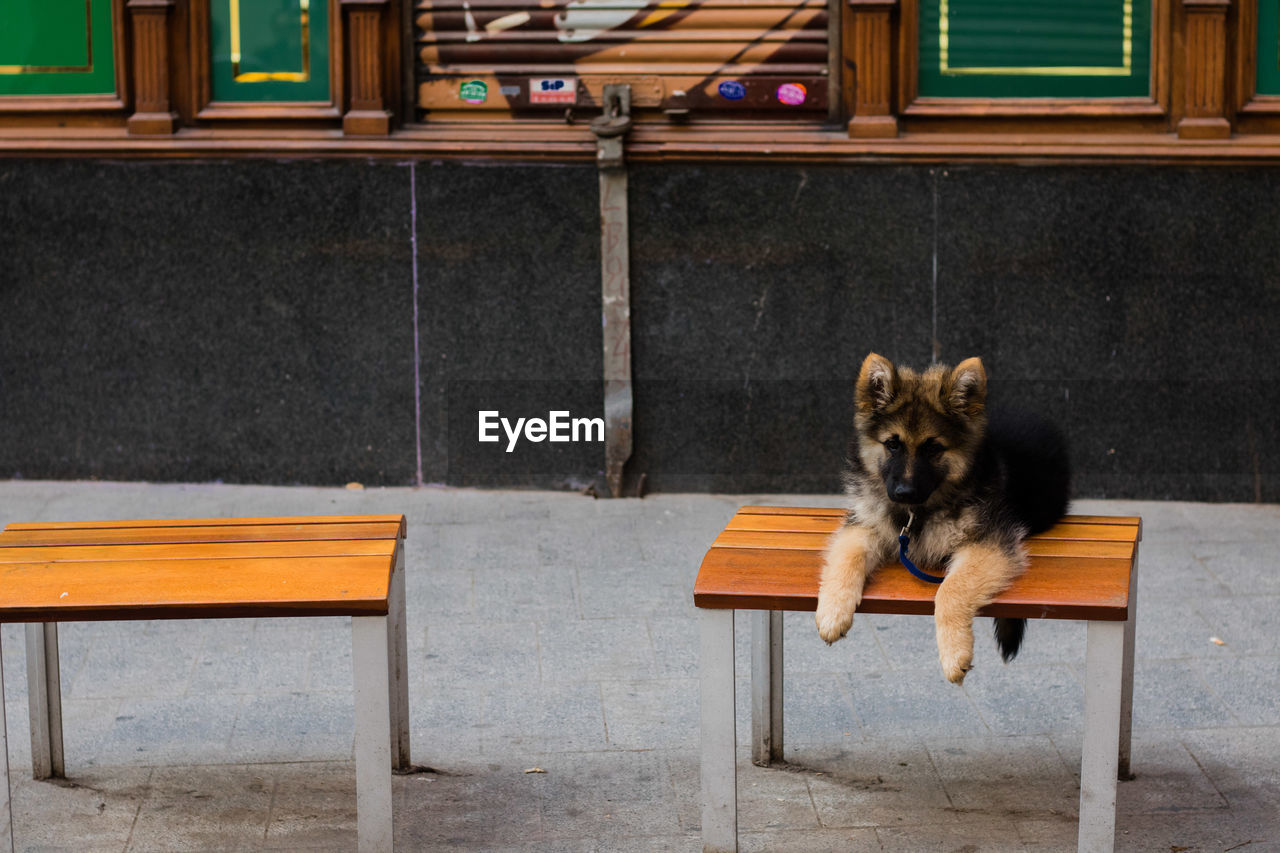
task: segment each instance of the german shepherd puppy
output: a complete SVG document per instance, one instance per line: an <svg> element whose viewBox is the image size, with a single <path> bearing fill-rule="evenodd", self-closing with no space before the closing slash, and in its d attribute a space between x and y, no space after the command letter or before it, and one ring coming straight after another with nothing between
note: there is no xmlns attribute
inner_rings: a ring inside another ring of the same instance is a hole
<svg viewBox="0 0 1280 853"><path fill-rule="evenodd" d="M981 360L971 357L953 368L937 365L919 374L872 352L864 361L856 383L854 430L845 477L848 510L844 524L828 541L821 575L816 620L819 636L830 645L847 634L869 573L895 559L899 532L908 529L908 558L925 566L947 568L935 599L936 638L943 673L949 681L961 684L973 660L972 619L1027 567L1024 537L1051 527L1067 509L1070 477L1066 443L1057 428L1034 416L988 420L986 405L987 378ZM1004 661L1016 656L1025 630L1025 619L995 619L995 636Z"/></svg>

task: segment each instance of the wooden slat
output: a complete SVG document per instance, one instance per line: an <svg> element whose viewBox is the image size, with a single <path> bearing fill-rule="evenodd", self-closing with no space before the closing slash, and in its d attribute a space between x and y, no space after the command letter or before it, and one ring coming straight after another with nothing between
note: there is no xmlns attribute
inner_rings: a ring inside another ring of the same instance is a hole
<svg viewBox="0 0 1280 853"><path fill-rule="evenodd" d="M843 518L846 512L843 508L825 507L786 507L749 505L741 507L738 511L738 515L807 515Z"/></svg>
<svg viewBox="0 0 1280 853"><path fill-rule="evenodd" d="M748 512L748 509L769 509L761 507L744 507L728 523L726 529L739 530L762 530L818 532L831 532L838 528L844 516L843 510L825 510L803 508L786 508L791 510L804 509L803 512L774 513ZM1064 535L1074 538L1092 538L1110 541L1131 541L1140 538L1139 519L1135 517L1119 517L1066 515L1054 529L1037 535L1057 538ZM1071 529L1061 529L1069 525Z"/></svg>
<svg viewBox="0 0 1280 853"><path fill-rule="evenodd" d="M1007 617L1123 621L1128 615L1128 584L1130 559L1035 557L1029 569L980 614ZM695 585L694 600L697 607L816 611L820 558L816 552L808 551L712 547L704 559ZM896 564L878 570L868 583L858 612L931 615L937 586L917 579Z"/></svg>
<svg viewBox="0 0 1280 853"><path fill-rule="evenodd" d="M0 563L140 561L174 559L231 559L283 557L332 556L392 556L397 546L396 539L333 540L192 543L170 543L114 545L24 546L0 548Z"/></svg>
<svg viewBox="0 0 1280 853"><path fill-rule="evenodd" d="M242 526L247 525L259 526L278 525L294 526L308 524L376 524L393 523L400 526L400 536L405 534L405 517L401 515L337 515L333 516L300 516L278 517L154 519L126 520L15 522L6 526L5 531L38 530L108 529L176 527Z"/></svg>
<svg viewBox="0 0 1280 853"><path fill-rule="evenodd" d="M734 547L745 548L823 551L831 533L819 533L780 531L767 531L726 529L714 540L713 547ZM1116 558L1131 558L1133 551L1133 541L1122 540L1116 541L1056 537L1052 538L1032 537L1027 540L1028 551L1034 556L1062 556Z"/></svg>
<svg viewBox="0 0 1280 853"><path fill-rule="evenodd" d="M333 523L218 525L194 526L162 526L107 528L64 528L48 530L6 530L0 534L0 547L40 545L78 545L268 541L294 541L336 539L397 539L400 535L400 525L394 522L384 523Z"/></svg>
<svg viewBox="0 0 1280 853"><path fill-rule="evenodd" d="M359 556L240 559L0 563L0 621L46 621L50 620L188 618L213 616L348 615L385 615L392 558L382 556Z"/></svg>

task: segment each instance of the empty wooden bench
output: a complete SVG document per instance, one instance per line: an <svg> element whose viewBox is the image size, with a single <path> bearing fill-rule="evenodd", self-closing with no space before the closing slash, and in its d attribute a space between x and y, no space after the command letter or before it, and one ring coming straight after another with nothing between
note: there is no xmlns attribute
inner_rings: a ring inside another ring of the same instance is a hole
<svg viewBox="0 0 1280 853"><path fill-rule="evenodd" d="M695 585L694 602L699 611L700 631L702 832L705 851L737 851L734 611L757 610L752 629L752 704L753 760L760 765L783 756L782 611L815 611L823 547L845 516L841 509L746 506L738 511L704 557ZM1114 847L1116 780L1129 775L1134 628L1136 620L1136 573L1141 521L1138 517L1066 516L1057 526L1028 540L1031 562L1028 571L980 615L1001 617L1087 621L1084 733L1078 851L1111 851ZM857 612L931 615L937 586L920 580L896 563L873 573Z"/></svg>
<svg viewBox="0 0 1280 853"><path fill-rule="evenodd" d="M358 844L361 851L392 850L391 771L410 767L404 605L404 519L403 515L287 518L191 519L9 524L0 534L0 622L25 622L34 778L64 775L57 622L88 621L257 617L352 616ZM13 850L2 680L0 675L0 852Z"/></svg>

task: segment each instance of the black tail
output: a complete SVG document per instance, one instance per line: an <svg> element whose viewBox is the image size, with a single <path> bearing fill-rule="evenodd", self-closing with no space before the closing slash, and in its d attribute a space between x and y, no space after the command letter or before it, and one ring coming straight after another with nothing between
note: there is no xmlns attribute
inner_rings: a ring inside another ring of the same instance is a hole
<svg viewBox="0 0 1280 853"><path fill-rule="evenodd" d="M1003 660L1007 663L1016 657L1024 637L1027 623L1027 619L994 618L994 635Z"/></svg>

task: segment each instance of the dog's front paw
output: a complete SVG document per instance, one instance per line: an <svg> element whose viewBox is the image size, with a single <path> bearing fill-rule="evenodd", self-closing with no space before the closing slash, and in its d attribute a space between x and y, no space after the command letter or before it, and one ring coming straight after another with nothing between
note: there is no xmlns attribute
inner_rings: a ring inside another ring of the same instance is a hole
<svg viewBox="0 0 1280 853"><path fill-rule="evenodd" d="M852 625L853 618L858 602L855 596L847 594L832 594L820 591L815 619L820 637L829 645L844 637Z"/></svg>
<svg viewBox="0 0 1280 853"><path fill-rule="evenodd" d="M972 668L973 644L971 633L967 635L963 632L938 632L939 657L943 672L948 681L958 685L962 684L967 673Z"/></svg>

